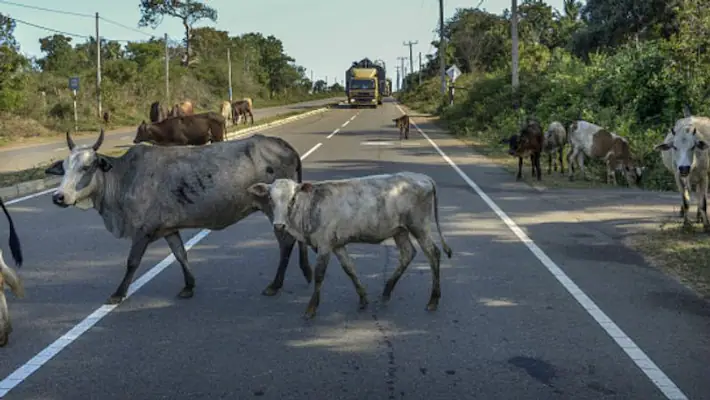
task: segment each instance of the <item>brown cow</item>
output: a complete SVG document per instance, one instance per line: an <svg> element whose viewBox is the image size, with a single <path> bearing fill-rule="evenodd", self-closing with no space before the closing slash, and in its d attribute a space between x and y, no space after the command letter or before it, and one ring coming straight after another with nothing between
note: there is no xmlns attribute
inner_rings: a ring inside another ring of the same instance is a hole
<svg viewBox="0 0 710 400"><path fill-rule="evenodd" d="M180 103L175 104L169 113L169 117L186 116L194 115L194 107L192 102L186 100Z"/></svg>
<svg viewBox="0 0 710 400"><path fill-rule="evenodd" d="M232 120L232 107L230 102L228 101L224 101L221 103L220 110L220 114L225 118L225 122L228 127L233 121Z"/></svg>
<svg viewBox="0 0 710 400"><path fill-rule="evenodd" d="M405 114L393 120L396 126L399 130L399 139L402 141L403 135L406 140L409 138L410 122L409 115Z"/></svg>
<svg viewBox="0 0 710 400"><path fill-rule="evenodd" d="M520 134L515 134L505 139L500 142L509 144L509 148L508 152L511 156L518 157L518 170L516 180L522 179L522 171L523 157L530 156L532 167L532 174L537 177L538 182L541 180L541 170L540 163L541 153L543 149L544 136L540 123L533 118L528 118L521 129Z"/></svg>
<svg viewBox="0 0 710 400"><path fill-rule="evenodd" d="M234 124L237 125L239 120L240 116L244 117L244 122L246 125L246 115L248 114L251 118L251 124L253 125L254 121L252 109L252 103L250 98L246 98L245 100L237 100L232 103L232 115Z"/></svg>
<svg viewBox="0 0 710 400"><path fill-rule="evenodd" d="M160 103L161 102L156 101L151 104L150 109L150 120L153 124L161 121L167 118L169 114L168 108Z"/></svg>
<svg viewBox="0 0 710 400"><path fill-rule="evenodd" d="M192 115L169 118L157 123L146 124L144 120L138 128L133 143L148 142L153 144L170 146L171 145L203 145L209 142L219 142L224 141L226 127L225 120L222 116L215 112L209 112Z"/></svg>
<svg viewBox="0 0 710 400"><path fill-rule="evenodd" d="M105 124L108 124L110 120L110 115L109 111L105 111L103 114L103 120Z"/></svg>

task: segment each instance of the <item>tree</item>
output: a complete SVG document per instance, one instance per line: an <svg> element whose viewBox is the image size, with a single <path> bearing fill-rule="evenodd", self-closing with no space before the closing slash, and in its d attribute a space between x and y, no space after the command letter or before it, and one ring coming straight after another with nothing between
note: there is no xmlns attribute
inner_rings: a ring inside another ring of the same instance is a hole
<svg viewBox="0 0 710 400"><path fill-rule="evenodd" d="M183 58L183 66L190 66L190 47L192 36L192 28L195 23L203 19L210 19L213 23L217 21L218 14L216 10L196 0L141 0L140 5L141 18L138 24L141 27L151 26L154 29L161 24L165 15L178 18L182 21L185 32L185 54Z"/></svg>
<svg viewBox="0 0 710 400"><path fill-rule="evenodd" d="M47 55L42 59L37 61L43 71L52 71L71 72L77 65L78 57L71 44L72 38L59 34L45 37L39 39L40 46L40 50Z"/></svg>
<svg viewBox="0 0 710 400"><path fill-rule="evenodd" d="M17 101L19 86L17 80L17 74L20 69L28 64L27 60L19 53L19 48L14 36L14 31L16 24L14 20L0 13L0 110L6 110L14 105Z"/></svg>

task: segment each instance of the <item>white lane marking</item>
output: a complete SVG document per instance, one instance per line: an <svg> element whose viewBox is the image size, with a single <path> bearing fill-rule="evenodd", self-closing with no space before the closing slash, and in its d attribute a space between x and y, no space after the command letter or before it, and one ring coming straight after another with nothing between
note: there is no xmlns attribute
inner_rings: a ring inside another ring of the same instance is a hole
<svg viewBox="0 0 710 400"><path fill-rule="evenodd" d="M330 139L331 138L341 130L341 128L343 128L346 126L357 117L360 113L361 112L358 112L354 115L348 120L342 124L340 128L338 128L326 137L326 139Z"/></svg>
<svg viewBox="0 0 710 400"><path fill-rule="evenodd" d="M67 148L65 147L59 147L61 148L56 148L51 151L56 152L67 150Z"/></svg>
<svg viewBox="0 0 710 400"><path fill-rule="evenodd" d="M10 205L18 203L27 200L47 194L48 194L56 190L56 186L55 188L52 188L48 189L35 193L21 197L5 202L6 205Z"/></svg>
<svg viewBox="0 0 710 400"><path fill-rule="evenodd" d="M341 128L338 128L325 138L329 139L339 132Z"/></svg>
<svg viewBox="0 0 710 400"><path fill-rule="evenodd" d="M123 136L125 137L121 137L120 140L129 140L133 137L129 136Z"/></svg>
<svg viewBox="0 0 710 400"><path fill-rule="evenodd" d="M105 303L60 337L6 377L0 383L0 398L2 398L50 360L116 308L119 305L107 305ZM126 299L130 298L133 294L163 271L175 261L175 255L171 254L149 270L131 284L127 292ZM211 231L207 229L203 229L185 243L186 252L204 239ZM304 160L323 144L319 142L299 158Z"/></svg>
<svg viewBox="0 0 710 400"><path fill-rule="evenodd" d="M346 121L340 126L344 128L346 126L351 122L351 119Z"/></svg>
<svg viewBox="0 0 710 400"><path fill-rule="evenodd" d="M546 254L488 195L459 168L417 124L412 121L410 122L417 130L437 151L442 157L459 175L486 203L529 249L535 256L588 313L622 349L664 395L667 399L678 400L688 400L686 396L674 382L641 350L639 346L616 325L576 284L573 280L568 277L556 263L549 258ZM404 110L398 105L395 106L404 114Z"/></svg>
<svg viewBox="0 0 710 400"><path fill-rule="evenodd" d="M388 141L364 141L359 143L362 145L366 145L381 146L391 146L395 144L394 142Z"/></svg>

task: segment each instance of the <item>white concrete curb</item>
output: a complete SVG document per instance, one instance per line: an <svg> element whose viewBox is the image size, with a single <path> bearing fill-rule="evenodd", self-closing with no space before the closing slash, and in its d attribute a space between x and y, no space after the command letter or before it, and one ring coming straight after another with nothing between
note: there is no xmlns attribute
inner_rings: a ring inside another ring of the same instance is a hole
<svg viewBox="0 0 710 400"><path fill-rule="evenodd" d="M61 177L52 176L47 178L23 182L7 187L0 188L0 196L5 202L19 197L24 196L55 187L61 181ZM231 132L226 134L226 140L232 140L253 133L289 123L298 120L321 113L328 111L331 107L323 107L311 111L263 124L253 126L246 129Z"/></svg>

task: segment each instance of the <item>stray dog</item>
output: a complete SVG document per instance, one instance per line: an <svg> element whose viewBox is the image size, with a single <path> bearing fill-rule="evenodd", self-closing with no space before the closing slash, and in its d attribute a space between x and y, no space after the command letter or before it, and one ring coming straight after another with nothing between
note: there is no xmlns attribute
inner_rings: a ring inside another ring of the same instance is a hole
<svg viewBox="0 0 710 400"><path fill-rule="evenodd" d="M396 126L399 130L399 139L402 140L403 134L405 139L409 139L410 122L409 115L405 114L393 120Z"/></svg>

